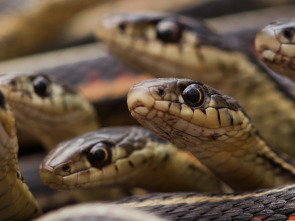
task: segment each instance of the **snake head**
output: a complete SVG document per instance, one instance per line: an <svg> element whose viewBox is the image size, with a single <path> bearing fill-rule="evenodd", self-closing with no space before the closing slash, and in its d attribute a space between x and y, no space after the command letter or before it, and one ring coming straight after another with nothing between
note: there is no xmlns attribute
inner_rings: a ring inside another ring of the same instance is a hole
<svg viewBox="0 0 295 221"><path fill-rule="evenodd" d="M294 61L295 53L295 19L289 20L283 19L276 21L269 24L263 28L257 33L255 41L255 46L262 60L271 68L275 71L281 74L289 77L295 81L295 59Z"/></svg>
<svg viewBox="0 0 295 221"><path fill-rule="evenodd" d="M62 81L44 73L29 73L25 74L21 73L0 76L1 83L0 87L17 120L19 128L31 134L44 144L47 148L52 148L59 142L64 140L97 128L96 112L92 106L87 100L83 98L81 94L70 86Z"/></svg>
<svg viewBox="0 0 295 221"><path fill-rule="evenodd" d="M97 37L105 43L110 51L112 53L128 64L140 70L146 71L150 73L156 73L160 76L171 76L171 73L177 73L188 74L185 76L190 76L194 73L204 73L208 74L208 69L213 73L220 72L220 68L214 68L222 64L227 64L230 57L237 57L237 53L231 55L233 41L230 46L223 38L206 27L202 22L183 16L170 13L156 12L142 12L140 13L125 13L108 16L101 23L96 32ZM236 60L229 66L235 67Z"/></svg>
<svg viewBox="0 0 295 221"><path fill-rule="evenodd" d="M234 99L200 82L187 79L161 78L163 79L154 79L143 81L135 85L129 90L127 103L131 114L144 126L154 131L161 136L171 141L180 147L185 148L188 146L194 146L198 145L202 150L202 145L210 143L212 147L217 143L221 143L226 141L230 142L230 138L242 128L248 126L249 120L244 114L241 108Z"/></svg>
<svg viewBox="0 0 295 221"><path fill-rule="evenodd" d="M42 163L40 167L41 180L47 185L52 188L59 189L83 189L97 187L130 187L129 185L136 185L140 180L138 173L146 167L153 163L154 151L150 142L155 142L159 145L166 142L151 132L139 127L126 127L115 127L102 129L94 132L87 133L71 140L62 143L49 153ZM127 182L128 179L133 180L132 182Z"/></svg>

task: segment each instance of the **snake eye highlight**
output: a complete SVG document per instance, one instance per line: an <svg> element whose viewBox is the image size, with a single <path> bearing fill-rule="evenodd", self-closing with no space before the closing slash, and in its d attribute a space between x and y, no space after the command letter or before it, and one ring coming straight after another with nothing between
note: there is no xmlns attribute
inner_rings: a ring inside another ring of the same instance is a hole
<svg viewBox="0 0 295 221"><path fill-rule="evenodd" d="M174 21L165 20L160 22L159 22L156 27L156 33L157 39L158 39L165 43L174 43L178 42L181 38L182 32L178 24Z"/></svg>
<svg viewBox="0 0 295 221"><path fill-rule="evenodd" d="M33 86L35 93L41 97L44 97L49 96L49 83L50 85L49 79L44 76L40 75L41 76L37 76L34 80L33 78Z"/></svg>
<svg viewBox="0 0 295 221"><path fill-rule="evenodd" d="M87 158L91 164L93 166L100 169L106 165L111 161L111 153L109 150L108 146L104 143L100 142L93 146L89 151L87 155Z"/></svg>
<svg viewBox="0 0 295 221"><path fill-rule="evenodd" d="M284 29L282 33L284 34L282 35L290 41L292 41L294 36L295 30L294 28L287 28L285 29Z"/></svg>
<svg viewBox="0 0 295 221"><path fill-rule="evenodd" d="M184 89L184 90L182 94L184 101L189 105L193 107L197 107L203 104L204 99L204 95L205 95L203 90L201 86L197 84L192 84L188 86Z"/></svg>

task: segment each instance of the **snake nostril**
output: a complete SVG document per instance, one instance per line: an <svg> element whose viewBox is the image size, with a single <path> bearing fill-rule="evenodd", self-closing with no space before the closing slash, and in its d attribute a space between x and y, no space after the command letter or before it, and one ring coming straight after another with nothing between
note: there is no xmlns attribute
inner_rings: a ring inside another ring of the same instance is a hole
<svg viewBox="0 0 295 221"><path fill-rule="evenodd" d="M123 32L125 32L126 28L126 24L124 23L120 23L122 24L119 24L118 28Z"/></svg>
<svg viewBox="0 0 295 221"><path fill-rule="evenodd" d="M295 30L292 28L285 28L287 29L283 30L283 33L284 37L291 41L293 38L293 34L294 36Z"/></svg>
<svg viewBox="0 0 295 221"><path fill-rule="evenodd" d="M163 88L159 88L158 90L158 94L160 97L164 97L165 95L165 90Z"/></svg>

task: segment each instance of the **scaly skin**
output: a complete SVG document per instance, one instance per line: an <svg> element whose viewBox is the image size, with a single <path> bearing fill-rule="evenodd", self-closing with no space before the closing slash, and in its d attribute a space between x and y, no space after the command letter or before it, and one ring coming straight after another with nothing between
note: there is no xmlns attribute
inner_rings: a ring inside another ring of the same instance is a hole
<svg viewBox="0 0 295 221"><path fill-rule="evenodd" d="M111 127L88 133L62 143L47 155L40 167L40 176L44 184L52 188L61 189L70 189L72 190L94 188L99 189L104 188L117 187L128 190L137 187L143 188L149 191L188 191L217 192L224 191L224 186L217 178L194 157L190 153L180 150L170 143L160 138L153 133L141 127L122 126L120 127ZM96 155L92 155L94 150L99 151Z"/></svg>
<svg viewBox="0 0 295 221"><path fill-rule="evenodd" d="M143 81L133 86L129 91L127 103L132 116L136 118L139 122L162 137L167 139L179 147L190 151L216 175L236 190L252 190L260 188L269 188L294 182L295 178L294 164L278 155L260 136L247 115L243 111L237 102L232 98L223 94L216 90L197 81L186 79L162 78L164 79L154 79Z"/></svg>
<svg viewBox="0 0 295 221"><path fill-rule="evenodd" d="M288 77L295 82L295 59L294 61L295 54L294 45L295 41L294 37L295 31L295 19L291 20L281 20L273 22L262 29L257 33L255 40L255 46L261 58L270 68L274 70L278 73Z"/></svg>
<svg viewBox="0 0 295 221"><path fill-rule="evenodd" d="M139 70L144 70L161 77L185 77L201 81L235 98L243 107L261 133L269 142L272 146L295 157L295 149L293 145L295 141L295 114L294 110L295 106L295 98L294 87L290 86L289 91L285 85L273 79L272 75L262 66L244 49L237 45L237 39L231 38L230 42L222 36L218 35L210 30L198 21L182 16L161 13L147 14L120 14L106 18L96 32L97 36L105 42L112 53L130 65L136 66Z"/></svg>
<svg viewBox="0 0 295 221"><path fill-rule="evenodd" d="M0 88L12 110L16 119L18 128L31 134L44 144L47 149L50 149L56 146L61 141L74 137L83 133L97 129L99 125L95 110L88 101L83 98L77 91L62 82L55 79L54 78L43 73L34 73L23 74L19 73L15 74L1 75L0 82Z"/></svg>
<svg viewBox="0 0 295 221"><path fill-rule="evenodd" d="M20 172L17 158L18 148L18 143L16 135L16 129L15 120L11 111L8 105L5 101L3 94L0 91L0 127L1 132L0 153L1 151L0 160L1 161L0 172L0 220L28 220L41 214L38 204L32 195L24 181Z"/></svg>

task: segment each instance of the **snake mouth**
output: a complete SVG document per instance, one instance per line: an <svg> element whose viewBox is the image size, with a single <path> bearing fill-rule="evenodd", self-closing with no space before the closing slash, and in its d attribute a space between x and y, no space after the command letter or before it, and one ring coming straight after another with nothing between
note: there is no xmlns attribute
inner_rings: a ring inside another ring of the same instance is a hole
<svg viewBox="0 0 295 221"><path fill-rule="evenodd" d="M142 115L146 115L149 111L154 105L154 100L151 95L149 90L145 87L141 87L140 85L135 85L131 88L130 88L127 99L127 102L129 110L131 113L132 114L136 113Z"/></svg>

